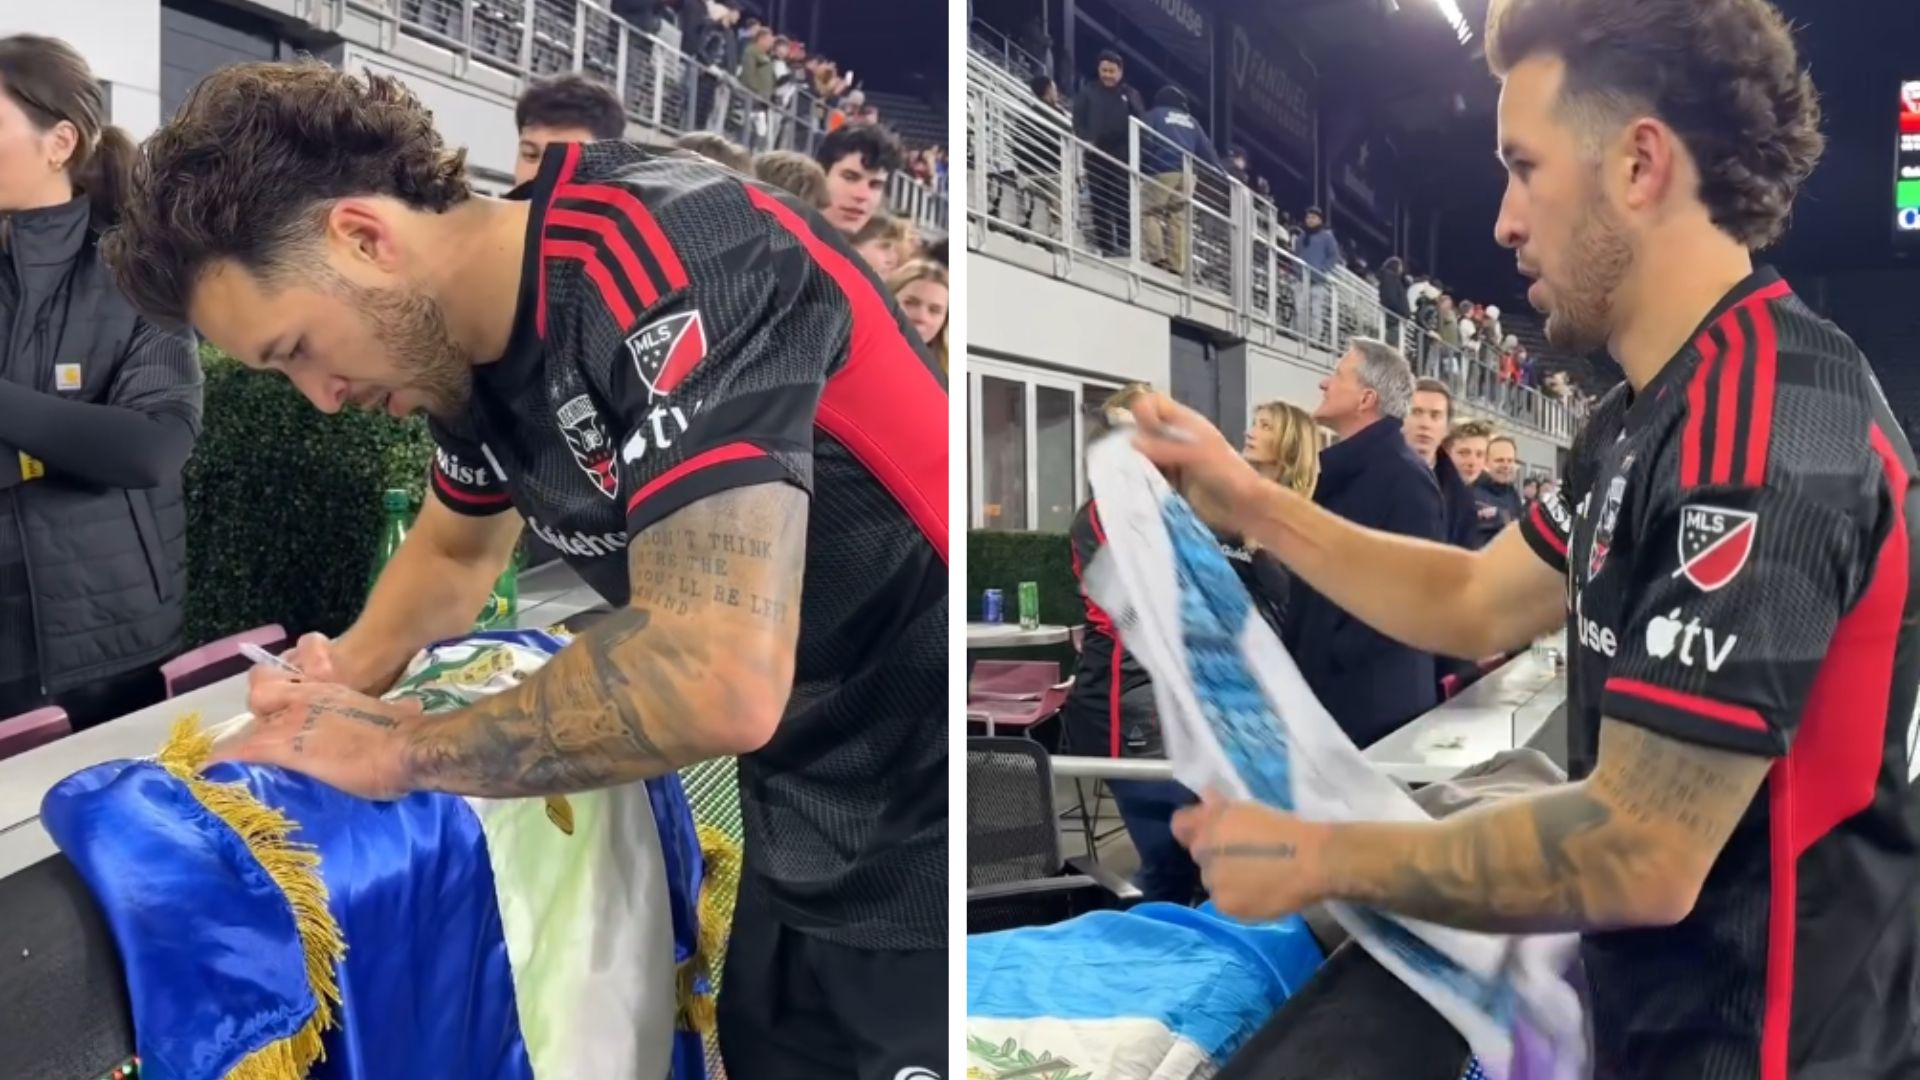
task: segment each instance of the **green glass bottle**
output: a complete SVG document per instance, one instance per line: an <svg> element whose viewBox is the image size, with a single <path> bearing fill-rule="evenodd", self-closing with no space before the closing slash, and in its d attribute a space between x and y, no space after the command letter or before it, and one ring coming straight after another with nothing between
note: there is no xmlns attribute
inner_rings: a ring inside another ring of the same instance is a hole
<svg viewBox="0 0 1920 1080"><path fill-rule="evenodd" d="M399 549L408 531L411 506L407 492L401 489L389 489L384 492L382 499L384 518L381 535L368 582L369 593L389 561Z"/></svg>
<svg viewBox="0 0 1920 1080"><path fill-rule="evenodd" d="M508 629L515 627L518 607L517 602L517 572L521 557L520 550L517 545L505 569L498 579L475 624L475 630Z"/></svg>

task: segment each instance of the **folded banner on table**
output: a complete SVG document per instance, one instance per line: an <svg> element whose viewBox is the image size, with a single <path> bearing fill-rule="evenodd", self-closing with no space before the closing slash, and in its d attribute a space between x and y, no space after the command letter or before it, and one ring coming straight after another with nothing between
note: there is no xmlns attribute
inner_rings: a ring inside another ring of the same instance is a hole
<svg viewBox="0 0 1920 1080"><path fill-rule="evenodd" d="M1370 765L1313 694L1220 551L1218 542L1122 431L1099 442L1089 454L1089 474L1108 541L1086 578L1096 600L1112 615L1129 650L1150 672L1174 777L1194 791L1216 790L1322 820L1423 820L1426 816L1402 788ZM1331 910L1358 942L1459 1030L1491 1076L1567 1080L1583 1075L1585 1053L1583 1012L1573 989L1561 976L1573 959L1577 939L1568 934L1508 937L1457 930L1336 903Z"/></svg>
<svg viewBox="0 0 1920 1080"><path fill-rule="evenodd" d="M1030 927L973 936L967 940L967 1078L1030 1076L1058 1080L1101 1080L1123 1076L1143 1080L1202 1080L1213 1075L1321 964L1321 949L1298 917L1265 926L1242 926L1209 910L1150 902L1123 912L1093 912L1050 926Z"/></svg>
<svg viewBox="0 0 1920 1080"><path fill-rule="evenodd" d="M106 762L61 781L42 802L42 821L99 901L123 958L143 1072L175 1080L284 1080L307 1075L358 1080L399 1076L561 1080L599 1076L697 1080L705 1075L699 1028L711 1026L712 1008L699 908L705 859L677 776L561 798L487 800L423 793L386 803L363 800L280 768L225 764L202 769L213 738L188 722L155 760ZM437 645L418 656L389 698L418 699L430 713L456 708L529 678L566 640L550 633L501 630Z"/></svg>

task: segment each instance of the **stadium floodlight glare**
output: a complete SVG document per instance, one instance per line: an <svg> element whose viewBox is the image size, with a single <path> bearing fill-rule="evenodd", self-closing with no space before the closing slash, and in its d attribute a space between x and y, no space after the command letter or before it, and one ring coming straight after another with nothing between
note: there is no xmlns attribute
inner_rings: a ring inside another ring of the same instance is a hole
<svg viewBox="0 0 1920 1080"><path fill-rule="evenodd" d="M1431 0L1435 6L1453 29L1460 44L1464 45L1472 40L1473 33L1456 0Z"/></svg>

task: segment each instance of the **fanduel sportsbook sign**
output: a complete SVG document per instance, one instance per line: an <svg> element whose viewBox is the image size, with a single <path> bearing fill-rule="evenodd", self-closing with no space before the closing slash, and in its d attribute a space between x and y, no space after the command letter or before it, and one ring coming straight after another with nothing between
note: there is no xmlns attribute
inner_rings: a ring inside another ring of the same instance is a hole
<svg viewBox="0 0 1920 1080"><path fill-rule="evenodd" d="M1314 143L1313 102L1308 76L1286 42L1269 39L1237 23L1231 27L1229 58L1233 92L1232 104L1236 128L1284 143L1285 149L1297 156L1303 166L1310 162Z"/></svg>

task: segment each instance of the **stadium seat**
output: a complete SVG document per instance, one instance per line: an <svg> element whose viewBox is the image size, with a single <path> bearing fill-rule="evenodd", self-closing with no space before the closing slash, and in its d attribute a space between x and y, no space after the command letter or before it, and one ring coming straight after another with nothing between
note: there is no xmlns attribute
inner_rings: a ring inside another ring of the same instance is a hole
<svg viewBox="0 0 1920 1080"><path fill-rule="evenodd" d="M172 698L247 671L253 664L240 651L241 644L252 644L270 653L276 653L288 646L288 633L278 624L267 624L198 647L162 665L160 671L166 687L166 697Z"/></svg>
<svg viewBox="0 0 1920 1080"><path fill-rule="evenodd" d="M71 726L67 713L59 707L47 707L28 712L0 721L0 761L69 735Z"/></svg>

